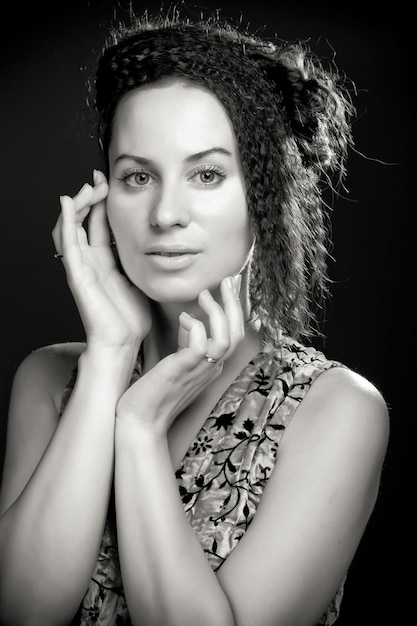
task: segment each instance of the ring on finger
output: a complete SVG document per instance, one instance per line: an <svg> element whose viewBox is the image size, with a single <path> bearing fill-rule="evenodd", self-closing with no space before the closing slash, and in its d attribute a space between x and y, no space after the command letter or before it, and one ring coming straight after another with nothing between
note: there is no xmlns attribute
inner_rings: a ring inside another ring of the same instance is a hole
<svg viewBox="0 0 417 626"><path fill-rule="evenodd" d="M207 361L208 363L213 364L217 363L219 360L219 359L212 357L207 354L206 353L203 357L203 359Z"/></svg>

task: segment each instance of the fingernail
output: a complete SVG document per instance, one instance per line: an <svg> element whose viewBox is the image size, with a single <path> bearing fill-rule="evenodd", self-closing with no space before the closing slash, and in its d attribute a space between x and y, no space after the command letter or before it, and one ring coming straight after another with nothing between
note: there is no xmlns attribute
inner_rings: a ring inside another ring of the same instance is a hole
<svg viewBox="0 0 417 626"><path fill-rule="evenodd" d="M179 323L186 327L189 331L191 327L190 325L194 318L193 316L188 313L184 311L179 315Z"/></svg>
<svg viewBox="0 0 417 626"><path fill-rule="evenodd" d="M99 185L104 183L105 181L106 183L106 179L104 175L100 170L94 169L93 170L93 180L95 185Z"/></svg>
<svg viewBox="0 0 417 626"><path fill-rule="evenodd" d="M211 299L213 299L213 297L209 290L207 288L200 293L200 296L205 297Z"/></svg>
<svg viewBox="0 0 417 626"><path fill-rule="evenodd" d="M241 294L240 293L241 286L242 282L242 275L240 274L238 274L233 277L233 283L234 289L237 295Z"/></svg>
<svg viewBox="0 0 417 626"><path fill-rule="evenodd" d="M79 193L83 192L85 190L90 187L92 187L87 183L85 183L80 189Z"/></svg>
<svg viewBox="0 0 417 626"><path fill-rule="evenodd" d="M241 275L239 274L237 275L228 277L226 280L228 287L234 291L237 296L239 296L241 284Z"/></svg>

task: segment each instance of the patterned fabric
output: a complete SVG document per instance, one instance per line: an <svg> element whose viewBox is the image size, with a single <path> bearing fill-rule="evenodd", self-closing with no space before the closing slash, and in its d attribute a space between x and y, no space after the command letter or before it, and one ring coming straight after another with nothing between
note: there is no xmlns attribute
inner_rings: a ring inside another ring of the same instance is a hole
<svg viewBox="0 0 417 626"><path fill-rule="evenodd" d="M344 367L340 363L326 359L322 353L311 347L305 347L291 339L285 338L279 353L261 352L247 365L223 395L209 416L176 471L179 491L187 518L198 538L214 571L218 570L242 537L252 520L266 484L275 464L281 438L295 411L318 375L332 367ZM127 626L131 624L124 596L118 558L114 508L111 506L94 574L78 614L71 624L82 626ZM343 583L319 623L324 626L331 626L338 618L343 592ZM62 411L75 383L76 371L63 396ZM140 376L139 364L133 374L132 383Z"/></svg>

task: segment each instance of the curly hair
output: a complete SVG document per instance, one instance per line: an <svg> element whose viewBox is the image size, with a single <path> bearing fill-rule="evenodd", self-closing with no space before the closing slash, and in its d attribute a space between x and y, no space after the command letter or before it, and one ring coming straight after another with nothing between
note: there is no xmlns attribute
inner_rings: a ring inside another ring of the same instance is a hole
<svg viewBox="0 0 417 626"><path fill-rule="evenodd" d="M296 339L316 334L316 311L328 293L327 259L329 242L327 206L323 201L323 183L332 188L331 177L336 174L340 184L346 172L345 165L352 138L350 120L354 111L346 87L334 66L327 69L303 42L272 41L253 35L217 16L192 21L177 14L167 18L146 15L140 17L132 16L131 23L114 28L100 58L95 79L95 107L99 115L98 134L106 161L111 138L113 118L119 101L126 92L162 79L179 78L206 88L217 97L229 115L236 137L246 186L249 217L255 237L255 244L250 267L250 297L253 317L261 321L265 333L276 345L283 331Z"/></svg>

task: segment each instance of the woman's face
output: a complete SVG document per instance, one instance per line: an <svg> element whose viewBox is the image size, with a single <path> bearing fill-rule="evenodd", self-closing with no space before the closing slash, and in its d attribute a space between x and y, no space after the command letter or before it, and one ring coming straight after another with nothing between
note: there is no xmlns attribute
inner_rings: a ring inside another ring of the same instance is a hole
<svg viewBox="0 0 417 626"><path fill-rule="evenodd" d="M109 154L110 170L107 208L109 221L114 234L120 260L127 275L148 297L160 302L192 301L205 288L214 290L224 276L237 274L245 263L251 244L245 189L234 132L226 112L215 96L202 88L177 82L142 87L126 94L119 104L116 112Z"/></svg>

